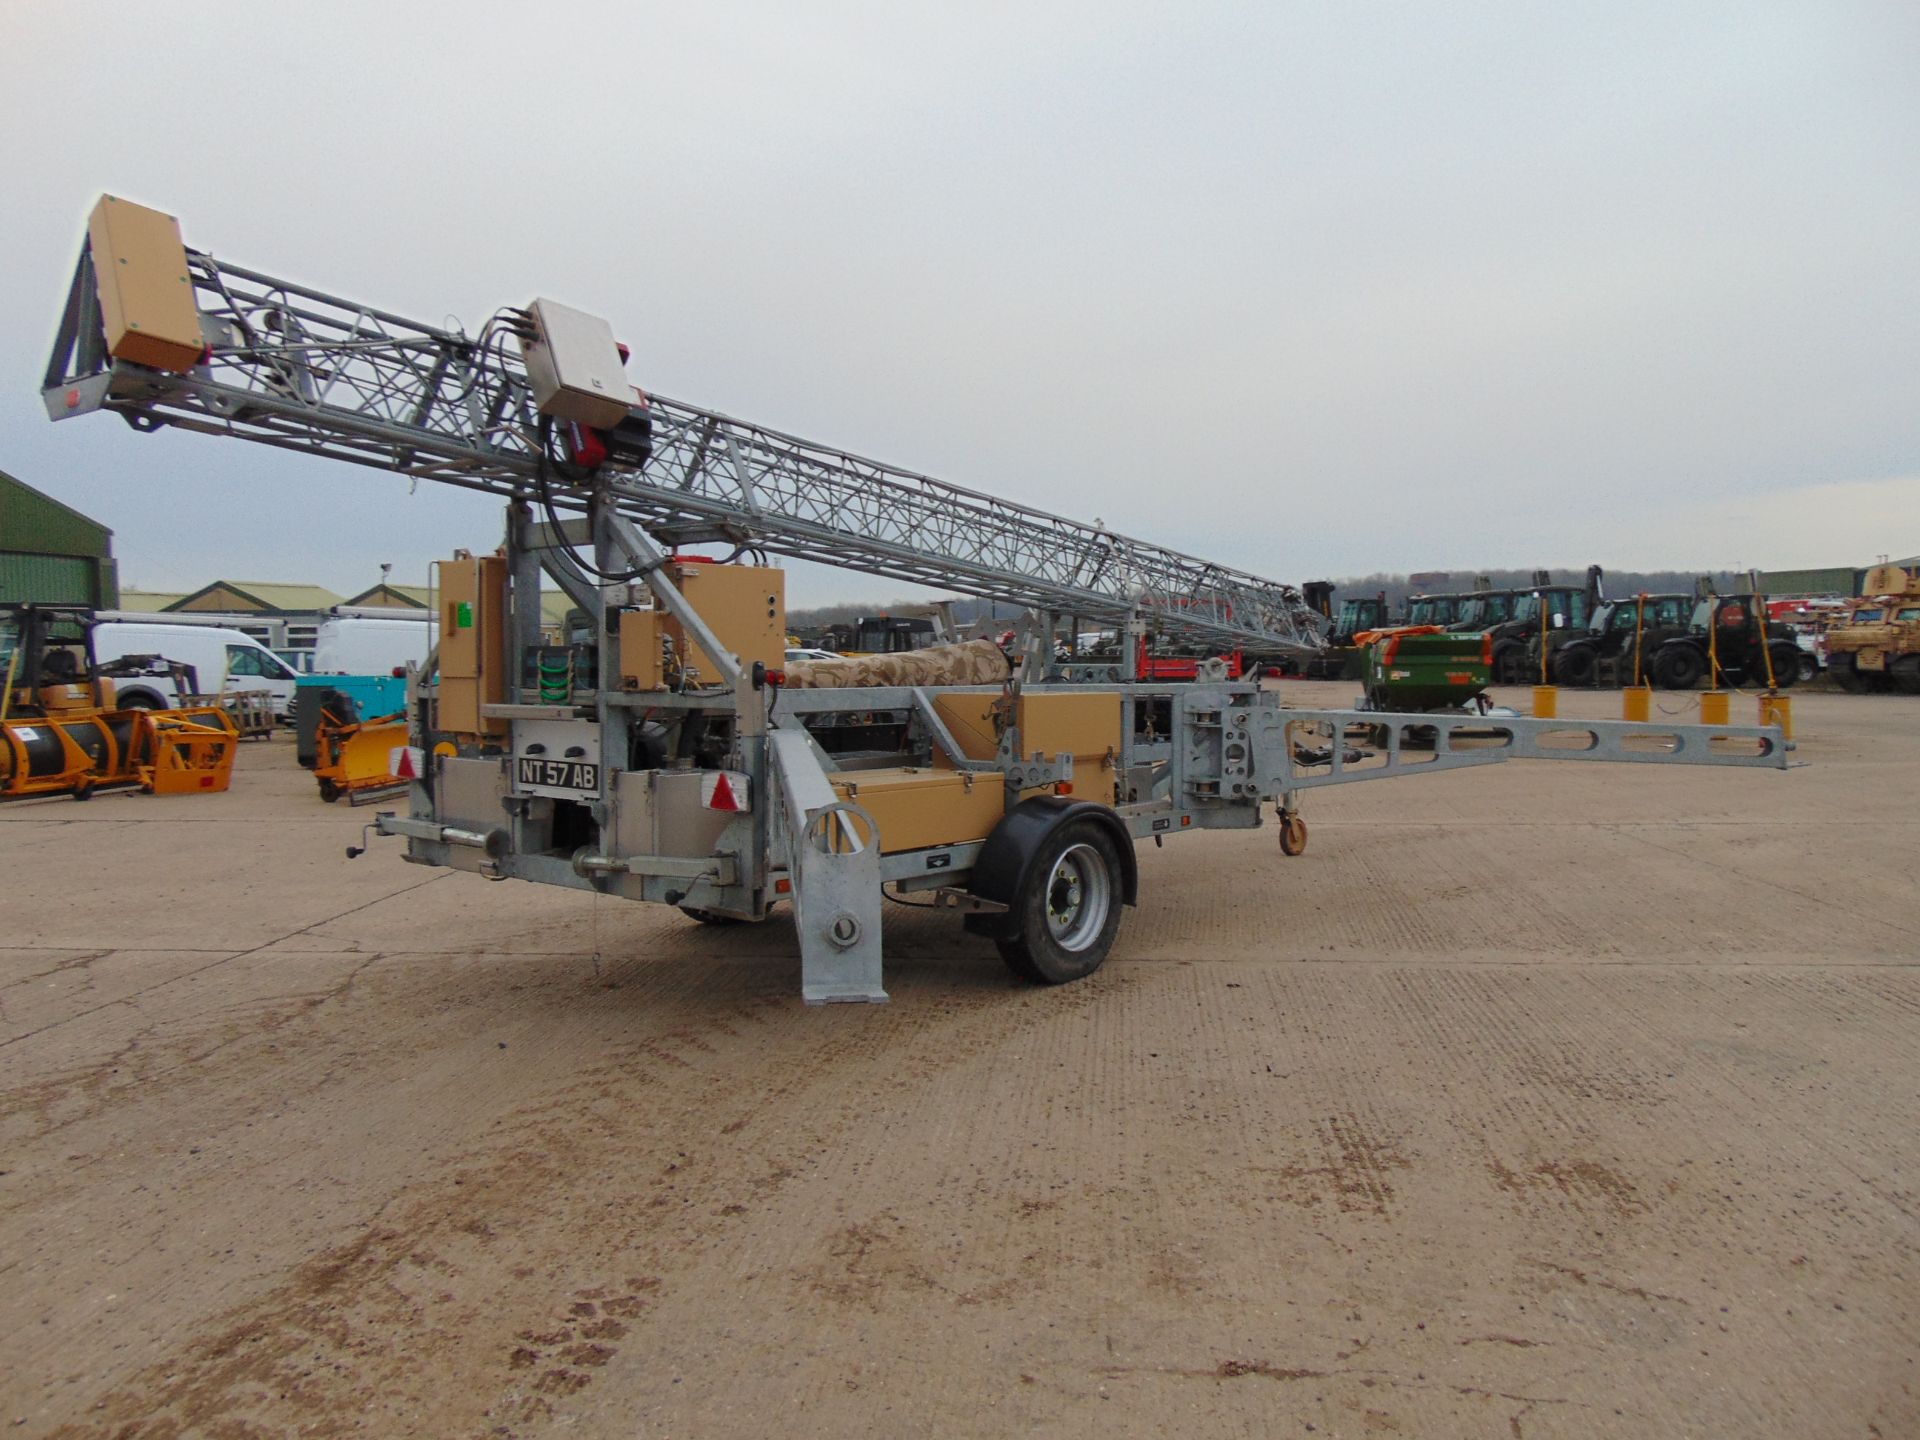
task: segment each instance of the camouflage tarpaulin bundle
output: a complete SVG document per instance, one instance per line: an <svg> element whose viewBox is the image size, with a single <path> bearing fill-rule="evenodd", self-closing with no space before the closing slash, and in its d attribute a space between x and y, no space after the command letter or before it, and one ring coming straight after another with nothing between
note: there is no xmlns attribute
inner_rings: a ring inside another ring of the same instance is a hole
<svg viewBox="0 0 1920 1440"><path fill-rule="evenodd" d="M995 641L980 639L962 643L894 653L818 661L790 662L785 669L787 687L796 689L819 688L1001 684L1008 679L1012 668Z"/></svg>

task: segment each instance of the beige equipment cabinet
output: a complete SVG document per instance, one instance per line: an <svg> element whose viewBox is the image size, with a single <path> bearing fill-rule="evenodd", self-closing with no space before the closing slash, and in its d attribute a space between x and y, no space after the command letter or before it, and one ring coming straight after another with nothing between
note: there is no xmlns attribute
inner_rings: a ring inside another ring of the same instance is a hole
<svg viewBox="0 0 1920 1440"><path fill-rule="evenodd" d="M615 427L627 414L635 393L623 376L623 359L608 321L549 299L534 299L527 311L535 332L521 346L536 404L543 414L602 429Z"/></svg>
<svg viewBox="0 0 1920 1440"><path fill-rule="evenodd" d="M930 767L899 767L853 771L832 779L836 796L865 810L880 828L880 851L886 855L984 840L1001 820L1007 807L1006 787L994 772L962 771L946 755L936 752ZM1122 712L1118 693L1024 693L1015 704L1023 754L1072 755L1075 777L1058 792L1109 806L1115 803ZM969 761L992 760L999 746L995 711L1005 700L993 692L964 691L933 694L934 709Z"/></svg>
<svg viewBox="0 0 1920 1440"><path fill-rule="evenodd" d="M1116 763L1121 747L1122 711L1118 692L1048 692L1025 689L1014 704L1013 715L1020 732L1021 754L1072 755L1074 763L1073 796L1108 805L1116 803L1119 772ZM1000 743L999 712L1006 703L1000 695L971 690L934 693L933 708L969 761L985 761L994 759ZM935 766L953 766L943 755L935 755Z"/></svg>
<svg viewBox="0 0 1920 1440"><path fill-rule="evenodd" d="M438 726L444 730L485 737L506 735L509 727L505 720L484 715L483 707L504 703L508 686L507 561L504 555L474 556L462 550L441 566L441 618L439 650Z"/></svg>
<svg viewBox="0 0 1920 1440"><path fill-rule="evenodd" d="M184 373L198 363L206 348L180 228L176 217L106 194L90 213L88 233L108 351L118 359Z"/></svg>
<svg viewBox="0 0 1920 1440"><path fill-rule="evenodd" d="M1119 753L1121 748L1121 707L1118 692L1052 694L1030 690L1021 693L1015 711L1023 754L1040 754L1050 757L1063 754L1073 756L1073 779L1064 794L1110 806L1116 803Z"/></svg>
<svg viewBox="0 0 1920 1440"><path fill-rule="evenodd" d="M662 642L666 617L664 612L652 610L627 610L620 613L618 630L619 670L623 689L630 691L657 691L665 688Z"/></svg>
<svg viewBox="0 0 1920 1440"><path fill-rule="evenodd" d="M776 568L679 561L667 565L668 576L721 643L737 655L744 669L759 661L771 670L783 669L786 643L786 615L784 599L784 572ZM724 672L697 642L690 642L680 624L669 616L662 623L683 660L695 666L700 684L716 684Z"/></svg>
<svg viewBox="0 0 1920 1440"><path fill-rule="evenodd" d="M878 828L880 853L888 854L984 840L1005 815L1006 788L998 774L923 767L900 767L852 772L832 780L833 790L840 800L857 805L871 816Z"/></svg>

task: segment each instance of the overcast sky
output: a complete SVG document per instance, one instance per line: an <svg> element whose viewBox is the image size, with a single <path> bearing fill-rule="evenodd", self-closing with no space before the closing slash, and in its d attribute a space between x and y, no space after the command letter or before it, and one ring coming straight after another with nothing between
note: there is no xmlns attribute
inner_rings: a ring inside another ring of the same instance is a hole
<svg viewBox="0 0 1920 1440"><path fill-rule="evenodd" d="M606 315L635 350L629 373L644 387L1291 581L1385 570L1600 562L1614 568L1851 563L1920 551L1920 12L1908 3L1024 5L462 5L140 6L0 0L0 132L9 137L0 304L0 466L114 527L124 584L183 589L219 576L366 587L391 560L397 579L423 581L429 559L498 542L498 504L448 488L198 435L141 436L106 415L50 424L37 391L88 208L106 190L178 213L191 246L422 320L467 322L542 293ZM899 583L811 569L792 584L796 602L890 598Z"/></svg>

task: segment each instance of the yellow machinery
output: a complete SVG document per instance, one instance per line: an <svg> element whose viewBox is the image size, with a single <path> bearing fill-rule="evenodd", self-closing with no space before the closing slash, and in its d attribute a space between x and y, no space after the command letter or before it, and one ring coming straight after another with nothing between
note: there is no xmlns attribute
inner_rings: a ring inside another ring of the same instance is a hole
<svg viewBox="0 0 1920 1440"><path fill-rule="evenodd" d="M390 794L407 783L393 771L393 750L408 744L404 712L400 712L356 722L341 722L329 711L324 710L314 739L318 758L314 771L322 799L330 803L346 796L352 804L360 804Z"/></svg>
<svg viewBox="0 0 1920 1440"><path fill-rule="evenodd" d="M238 735L230 718L216 704L169 711L116 708L113 682L94 673L91 643L92 612L83 607L26 605L0 610L0 650L4 650L5 685L0 688L0 800L67 794L84 801L100 788L138 786L153 793L207 793L228 789Z"/></svg>
<svg viewBox="0 0 1920 1440"><path fill-rule="evenodd" d="M197 707L183 711L98 710L74 714L14 715L0 725L0 800L66 794L85 801L98 789L136 786L155 794L219 792L228 789L239 736L219 707Z"/></svg>
<svg viewBox="0 0 1920 1440"><path fill-rule="evenodd" d="M210 708L183 712L141 712L136 722L135 773L143 791L164 795L224 792L229 787L239 736L230 717L223 710Z"/></svg>

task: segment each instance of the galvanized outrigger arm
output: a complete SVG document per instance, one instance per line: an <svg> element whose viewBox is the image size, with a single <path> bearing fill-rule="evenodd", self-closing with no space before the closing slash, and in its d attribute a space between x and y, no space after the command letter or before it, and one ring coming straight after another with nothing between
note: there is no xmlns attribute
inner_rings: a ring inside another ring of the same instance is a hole
<svg viewBox="0 0 1920 1440"><path fill-rule="evenodd" d="M207 346L201 364L179 374L116 361L103 346L91 248L82 252L42 390L52 418L112 409L142 430L165 425L226 435L577 512L598 495L665 542L723 541L1117 627L1147 616L1155 628L1208 648L1318 649L1323 622L1294 587L661 396L649 396L652 455L643 465L614 453L587 479L553 464L516 345L511 311L495 315L474 334L428 325L188 250L187 261Z"/></svg>

